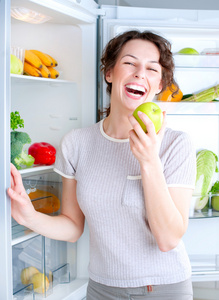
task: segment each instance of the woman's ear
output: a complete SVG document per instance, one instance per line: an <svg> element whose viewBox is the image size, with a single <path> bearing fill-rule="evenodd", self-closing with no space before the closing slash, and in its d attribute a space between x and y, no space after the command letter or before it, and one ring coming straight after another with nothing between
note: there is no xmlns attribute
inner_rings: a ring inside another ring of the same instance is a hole
<svg viewBox="0 0 219 300"><path fill-rule="evenodd" d="M112 73L110 68L106 73L105 78L108 83L111 83L112 81Z"/></svg>
<svg viewBox="0 0 219 300"><path fill-rule="evenodd" d="M163 87L162 82L162 80L159 85L158 90L156 94L159 94L161 91Z"/></svg>

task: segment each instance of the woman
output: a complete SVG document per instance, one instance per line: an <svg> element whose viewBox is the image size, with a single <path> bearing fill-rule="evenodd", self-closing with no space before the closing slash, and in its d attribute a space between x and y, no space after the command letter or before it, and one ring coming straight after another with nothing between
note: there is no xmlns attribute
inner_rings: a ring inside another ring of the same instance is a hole
<svg viewBox="0 0 219 300"><path fill-rule="evenodd" d="M63 184L62 210L61 215L53 217L41 214L35 211L24 189L20 175L12 165L12 187L8 192L12 200L12 216L23 225L50 238L75 242L83 233L85 217L89 226L90 238L90 258L89 271L90 277L87 294L87 300L134 299L192 299L191 270L189 260L181 239L187 228L190 201L195 182L195 152L187 134L166 128L166 120L156 135L153 123L144 113L138 114L148 129L146 135L132 114L135 108L144 102L152 101L154 96L175 82L173 78L173 61L169 42L163 38L150 32L131 31L120 35L111 40L106 47L102 57L102 68L110 97L110 108L105 119L88 128L73 130L64 137L57 155L55 171L62 175Z"/></svg>

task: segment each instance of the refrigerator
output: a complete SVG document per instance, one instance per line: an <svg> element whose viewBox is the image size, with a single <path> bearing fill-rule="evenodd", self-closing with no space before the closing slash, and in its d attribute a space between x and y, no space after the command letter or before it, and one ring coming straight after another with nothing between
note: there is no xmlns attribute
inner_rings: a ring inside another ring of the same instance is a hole
<svg viewBox="0 0 219 300"><path fill-rule="evenodd" d="M69 243L47 239L18 224L11 218L10 203L6 191L10 184L10 113L18 110L24 121L24 131L28 133L33 143L38 142L47 142L57 148L63 136L72 129L90 126L99 120L98 112L109 105L109 98L105 92L106 86L99 70L100 55L106 44L115 35L130 29L149 30L162 35L171 42L175 63L175 78L184 94L191 94L218 84L219 78L219 55L177 55L178 51L185 47L192 47L201 53L206 48L219 49L219 10L194 10L133 7L103 5L99 6L92 0L16 0L6 1L0 0L0 146L0 246L0 299L70 299L79 300L86 299L86 291L88 280L89 248L89 230L85 223L85 230L81 238L75 243ZM195 299L219 299L218 280L219 278L219 242L218 233L219 219L216 212L211 215L197 212L190 218L188 229L183 239L192 264L192 276ZM186 131L191 135L197 151L201 149L208 149L219 155L219 105L217 101L209 103L169 102L158 101L155 97L154 101L167 113L168 126L178 130ZM10 74L10 54L13 47L21 49L36 49L52 55L58 62L59 77L56 79ZM53 171L53 166L41 165L20 170L26 190L36 189L50 193L61 199L62 185L60 176ZM36 269L46 276L42 290L36 292L31 284L22 279L22 270L29 268ZM27 15L33 16L27 21ZM216 173L214 180L219 180ZM60 210L52 212L58 214Z"/></svg>

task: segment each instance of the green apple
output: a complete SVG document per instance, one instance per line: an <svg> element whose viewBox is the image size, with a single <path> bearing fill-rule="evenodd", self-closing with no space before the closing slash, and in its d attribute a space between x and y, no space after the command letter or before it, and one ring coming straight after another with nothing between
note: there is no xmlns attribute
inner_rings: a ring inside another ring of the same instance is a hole
<svg viewBox="0 0 219 300"><path fill-rule="evenodd" d="M178 54L195 55L197 55L200 53L198 51L193 48L186 47L188 48L184 48L179 51L178 50Z"/></svg>
<svg viewBox="0 0 219 300"><path fill-rule="evenodd" d="M23 64L20 59L15 56L16 55L11 54L10 59L10 73L15 74L19 74L19 75L23 73Z"/></svg>
<svg viewBox="0 0 219 300"><path fill-rule="evenodd" d="M212 208L217 211L219 211L219 193L217 196L213 196L211 200Z"/></svg>
<svg viewBox="0 0 219 300"><path fill-rule="evenodd" d="M161 109L156 103L152 102L146 102L137 107L133 113L133 115L135 118L139 123L144 131L147 132L146 126L143 122L139 117L138 115L138 111L140 111L146 114L154 124L156 133L159 131L162 125L163 121L163 114Z"/></svg>

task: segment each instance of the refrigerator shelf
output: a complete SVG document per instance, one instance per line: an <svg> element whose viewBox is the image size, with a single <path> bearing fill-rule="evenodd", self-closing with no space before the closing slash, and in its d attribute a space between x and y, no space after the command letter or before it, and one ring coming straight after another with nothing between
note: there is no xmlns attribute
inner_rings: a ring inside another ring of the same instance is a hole
<svg viewBox="0 0 219 300"><path fill-rule="evenodd" d="M193 285L194 300L218 300L219 298L219 282L215 280L210 281L204 282L205 281L199 282L194 282Z"/></svg>
<svg viewBox="0 0 219 300"><path fill-rule="evenodd" d="M175 54L174 57L175 65L178 69L178 67L187 68L219 68L219 55L179 55Z"/></svg>
<svg viewBox="0 0 219 300"><path fill-rule="evenodd" d="M190 260L192 268L192 280L193 282L206 281L213 281L211 280L218 281L219 279L219 255L189 255Z"/></svg>
<svg viewBox="0 0 219 300"><path fill-rule="evenodd" d="M20 170L19 171L23 178L26 177L30 176L31 175L35 175L48 173L53 172L54 166L55 165L51 165L47 166L35 166L33 167Z"/></svg>
<svg viewBox="0 0 219 300"><path fill-rule="evenodd" d="M20 228L21 230L18 232L17 233L13 233L13 228L12 231L12 239L11 244L12 246L16 245L33 238L39 236L39 234L32 231L31 230L24 227L20 225L19 226L23 227L23 231L22 228Z"/></svg>
<svg viewBox="0 0 219 300"><path fill-rule="evenodd" d="M29 76L23 75L19 75L11 74L12 83L13 82L19 83L23 83L27 84L29 81L29 83L40 84L58 85L61 84L75 84L75 82L70 80L56 79L45 78L39 77Z"/></svg>
<svg viewBox="0 0 219 300"><path fill-rule="evenodd" d="M60 284L54 287L53 289L53 293L45 298L42 299L53 300L61 300L59 299L66 300L72 300L70 299L78 300L82 300L86 299L86 293L88 281L88 279L76 279L71 282L67 284ZM35 295L29 292L29 294L22 299L26 300L36 300ZM16 295L13 295L13 300L16 300L21 299L16 297Z"/></svg>
<svg viewBox="0 0 219 300"><path fill-rule="evenodd" d="M167 114L174 115L219 115L219 101L205 102L167 102L155 100L154 102L156 102L161 108L163 110L167 112Z"/></svg>
<svg viewBox="0 0 219 300"><path fill-rule="evenodd" d="M211 209L207 210L209 209L202 209L204 210L195 211L193 216L190 217L190 219L196 219L211 218L215 218L219 217L219 211L215 211Z"/></svg>
<svg viewBox="0 0 219 300"><path fill-rule="evenodd" d="M86 295L86 292L88 283L88 279L87 278L83 279L77 278L76 279L67 284L60 284L54 287L53 289L53 293L52 295L47 297L46 299L49 300L61 300L59 299L66 300L71 300L69 299L80 300L85 299Z"/></svg>

